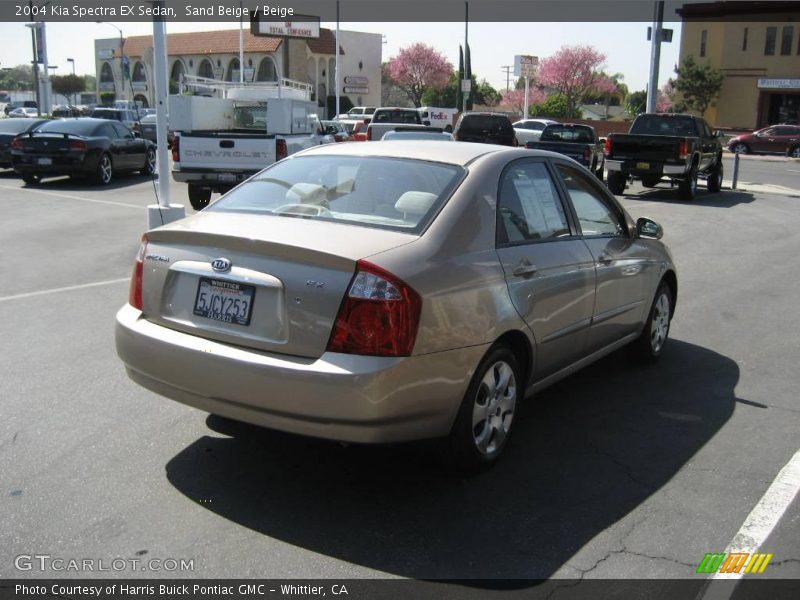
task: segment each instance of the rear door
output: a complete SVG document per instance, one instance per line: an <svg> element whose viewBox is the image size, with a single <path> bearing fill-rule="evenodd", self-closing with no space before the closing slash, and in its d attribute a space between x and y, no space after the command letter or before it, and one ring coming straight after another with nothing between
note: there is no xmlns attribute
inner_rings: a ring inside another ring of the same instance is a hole
<svg viewBox="0 0 800 600"><path fill-rule="evenodd" d="M594 178L568 164L559 162L556 166L564 189L570 201L585 244L591 253L596 266L596 290L591 329L587 337L590 351L598 350L636 331L643 320L643 313L649 300L645 298L648 280L658 265L649 256L646 246L630 233L624 214L615 201Z"/></svg>
<svg viewBox="0 0 800 600"><path fill-rule="evenodd" d="M586 245L580 238L553 181L553 174L543 158L513 160L504 170L499 181L497 228L497 252L504 270L510 296L516 309L532 331L537 343L535 363L536 378L544 377L575 361L583 354L594 305L595 281L594 260Z"/></svg>

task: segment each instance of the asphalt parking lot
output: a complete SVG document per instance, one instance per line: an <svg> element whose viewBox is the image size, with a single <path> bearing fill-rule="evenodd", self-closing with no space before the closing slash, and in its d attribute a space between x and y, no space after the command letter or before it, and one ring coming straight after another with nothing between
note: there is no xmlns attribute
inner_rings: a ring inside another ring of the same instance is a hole
<svg viewBox="0 0 800 600"><path fill-rule="evenodd" d="M680 202L669 188L629 188L622 202L634 217L647 215L662 224L680 272L677 311L662 362L648 368L629 364L623 353L614 354L527 401L506 457L493 471L468 479L447 475L432 455L435 446L349 447L226 423L145 391L129 381L114 351L114 314L126 300L133 257L147 222L146 206L154 201L152 181L139 176L120 178L108 189L54 179L30 189L10 173L0 174L2 272L0 340L0 577L89 577L109 574L17 570L14 557L39 553L64 558L126 558L193 559L192 573L122 571L117 576L328 578L692 578L706 552L724 552L800 445L798 276L800 193L800 161L742 161L739 191L702 192L694 202ZM775 555L762 577L800 578L800 500L795 498L759 548ZM172 183L173 201L185 202L185 187ZM726 159L726 187L730 186L730 159Z"/></svg>

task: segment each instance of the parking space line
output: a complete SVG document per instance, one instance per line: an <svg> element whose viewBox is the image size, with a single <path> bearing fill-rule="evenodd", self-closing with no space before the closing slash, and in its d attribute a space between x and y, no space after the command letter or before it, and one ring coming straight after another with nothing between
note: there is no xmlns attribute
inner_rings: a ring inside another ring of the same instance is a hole
<svg viewBox="0 0 800 600"><path fill-rule="evenodd" d="M0 297L0 302L8 301L62 292L78 290L95 287L120 283L125 282L130 282L130 277L116 279L64 287L63 287L18 294L2 297Z"/></svg>
<svg viewBox="0 0 800 600"><path fill-rule="evenodd" d="M724 552L728 556L733 553L756 553L773 530L800 490L800 450L798 450L786 465L780 471L760 500L750 513ZM739 572L729 573L718 572L710 577L710 584L702 595L703 600L728 598L734 589L730 583L726 586L714 586L714 580L736 580L744 576L746 570L742 568Z"/></svg>
<svg viewBox="0 0 800 600"><path fill-rule="evenodd" d="M146 210L145 206L112 201L88 198L55 192L51 192L43 190L35 189L20 188L11 186L0 186L0 189L5 189L55 197L94 203L104 204L129 208L133 208L141 210Z"/></svg>

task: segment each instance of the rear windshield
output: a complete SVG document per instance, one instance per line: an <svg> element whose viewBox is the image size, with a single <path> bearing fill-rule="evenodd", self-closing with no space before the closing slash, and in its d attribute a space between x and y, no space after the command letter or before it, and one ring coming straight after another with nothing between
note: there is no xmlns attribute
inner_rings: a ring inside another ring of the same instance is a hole
<svg viewBox="0 0 800 600"><path fill-rule="evenodd" d="M37 132L56 133L61 133L86 136L92 136L99 125L96 121L81 119L76 119L72 120L55 120L47 122L37 129Z"/></svg>
<svg viewBox="0 0 800 600"><path fill-rule="evenodd" d="M541 134L540 141L563 141L581 143L590 143L595 141L594 131L589 127L584 126L548 125Z"/></svg>
<svg viewBox="0 0 800 600"><path fill-rule="evenodd" d="M426 227L452 192L465 171L459 166L415 160L377 157L327 156L305 156L282 161L267 169L233 190L209 207L205 211L258 213L283 217L308 218L418 233Z"/></svg>
<svg viewBox="0 0 800 600"><path fill-rule="evenodd" d="M0 122L0 133L17 134L28 130L29 127L37 121L29 119L2 119Z"/></svg>
<svg viewBox="0 0 800 600"><path fill-rule="evenodd" d="M373 115L373 122L378 123L393 123L420 124L420 119L419 115L416 111L402 110L398 110L394 111L382 111L378 112Z"/></svg>
<svg viewBox="0 0 800 600"><path fill-rule="evenodd" d="M513 128L509 119L506 117L483 115L468 115L463 118L460 128L462 132L494 134L514 135Z"/></svg>
<svg viewBox="0 0 800 600"><path fill-rule="evenodd" d="M672 116L642 116L636 119L628 133L635 134L655 135L670 136L698 136L693 119L688 117Z"/></svg>

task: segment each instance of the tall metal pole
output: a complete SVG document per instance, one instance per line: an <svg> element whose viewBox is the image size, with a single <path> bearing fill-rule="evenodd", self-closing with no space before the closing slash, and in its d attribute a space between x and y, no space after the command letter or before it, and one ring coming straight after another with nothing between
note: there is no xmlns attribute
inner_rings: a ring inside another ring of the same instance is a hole
<svg viewBox="0 0 800 600"><path fill-rule="evenodd" d="M340 19L339 10L339 0L336 1L336 25L335 48L335 114L337 117L340 113L340 66L339 45Z"/></svg>
<svg viewBox="0 0 800 600"><path fill-rule="evenodd" d="M654 3L654 18L652 27L651 48L650 77L647 92L646 112L650 113L655 112L656 108L658 89L659 64L660 60L660 49L664 8L664 2L660 0Z"/></svg>
<svg viewBox="0 0 800 600"><path fill-rule="evenodd" d="M468 49L468 25L469 21L468 0L465 3L465 41L464 50L465 64L464 79L467 79L468 68L467 58L468 56L471 63L471 54ZM467 110L470 92L465 90L463 98L463 111Z"/></svg>
<svg viewBox="0 0 800 600"><path fill-rule="evenodd" d="M529 78L526 74L525 79L524 102L523 120L528 118L529 100Z"/></svg>
<svg viewBox="0 0 800 600"><path fill-rule="evenodd" d="M46 24L43 20L40 25L38 33L41 37L41 42L43 69L43 92L42 97L44 112L45 114L49 114L51 110L51 105L50 88L48 63L46 41Z"/></svg>
<svg viewBox="0 0 800 600"><path fill-rule="evenodd" d="M240 83L244 84L244 52L243 45L244 47L243 34L243 20L241 15L243 11L242 10L242 0L238 3L240 4L239 33L239 60L240 68L239 79Z"/></svg>
<svg viewBox="0 0 800 600"><path fill-rule="evenodd" d="M32 63L33 83L37 107L37 112L40 117L42 113L41 108L42 104L40 92L38 67L37 40L37 31L35 27L31 25L32 47L32 51L33 59ZM34 23L33 10L33 1L29 0L30 16L30 21Z"/></svg>

